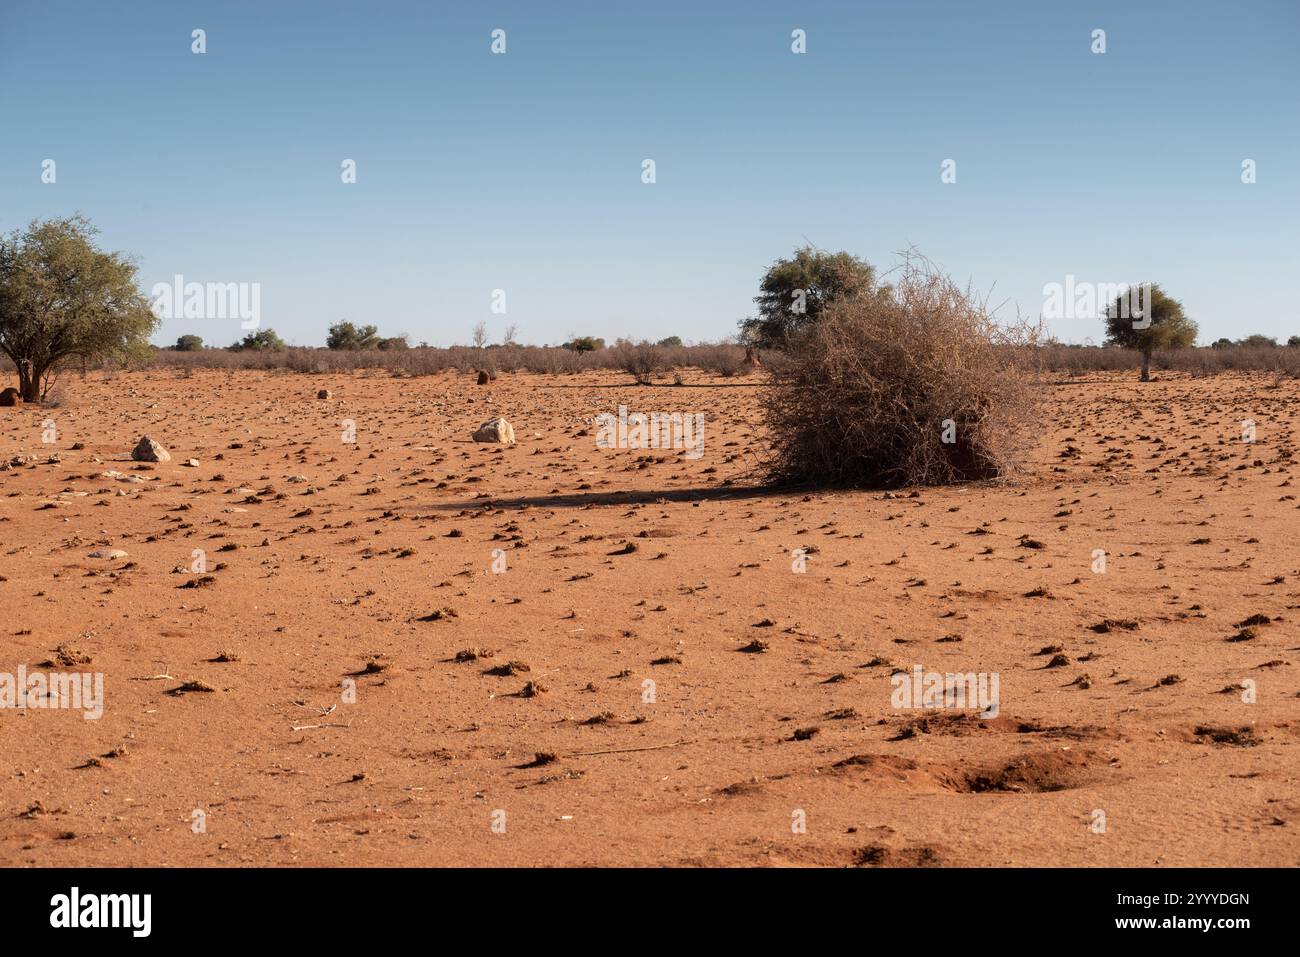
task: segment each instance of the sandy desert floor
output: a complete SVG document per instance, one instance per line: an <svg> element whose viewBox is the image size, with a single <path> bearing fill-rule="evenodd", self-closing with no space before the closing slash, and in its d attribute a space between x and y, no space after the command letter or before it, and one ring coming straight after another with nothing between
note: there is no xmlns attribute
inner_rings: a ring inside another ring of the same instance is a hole
<svg viewBox="0 0 1300 957"><path fill-rule="evenodd" d="M1300 857L1300 502L1292 478L1300 414L1300 382L1243 374L1204 379L1097 375L1054 386L1033 472L1018 484L897 492L764 491L752 477L762 438L755 380L715 380L687 371L685 387L630 385L624 375L507 376L481 389L466 374L422 377L159 371L69 380L66 407L0 409L0 478L0 672L102 672L105 700L100 720L69 709L0 710L0 865L1298 865ZM705 454L597 448L592 416L623 405L634 411L706 412ZM1000 715L894 708L891 673L920 665L928 671L997 673ZM512 421L517 446L473 444L471 430L498 414ZM132 463L129 451L145 432L171 450L167 464ZM1241 441L1245 419L1256 422L1256 442Z"/></svg>

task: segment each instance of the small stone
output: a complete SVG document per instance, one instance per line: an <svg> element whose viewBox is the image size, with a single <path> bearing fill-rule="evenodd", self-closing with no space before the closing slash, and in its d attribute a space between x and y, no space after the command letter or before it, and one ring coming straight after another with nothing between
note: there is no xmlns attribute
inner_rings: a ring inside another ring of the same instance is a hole
<svg viewBox="0 0 1300 957"><path fill-rule="evenodd" d="M100 549L93 552L89 553L88 557L96 559L114 560L125 558L129 555L126 551L118 549Z"/></svg>

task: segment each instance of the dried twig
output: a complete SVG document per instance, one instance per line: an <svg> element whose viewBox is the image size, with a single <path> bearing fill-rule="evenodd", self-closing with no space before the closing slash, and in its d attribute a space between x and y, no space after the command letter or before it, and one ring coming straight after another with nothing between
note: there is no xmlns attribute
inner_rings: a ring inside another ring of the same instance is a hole
<svg viewBox="0 0 1300 957"><path fill-rule="evenodd" d="M672 748L694 743L694 739L663 745L612 749L583 752L573 752L571 756L592 756L621 753L652 751Z"/></svg>

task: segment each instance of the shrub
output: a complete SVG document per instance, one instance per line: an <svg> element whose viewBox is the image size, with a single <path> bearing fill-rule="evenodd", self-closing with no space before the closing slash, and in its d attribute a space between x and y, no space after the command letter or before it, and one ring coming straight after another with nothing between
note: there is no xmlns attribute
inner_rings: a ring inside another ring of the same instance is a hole
<svg viewBox="0 0 1300 957"><path fill-rule="evenodd" d="M178 337L175 347L176 351L188 352L195 351L201 351L204 347L203 339L200 336L192 334L189 334Z"/></svg>
<svg viewBox="0 0 1300 957"><path fill-rule="evenodd" d="M616 342L613 350L618 366L632 375L640 383L648 383L652 375L663 370L665 364L663 350L659 347L647 341L637 343L621 339Z"/></svg>
<svg viewBox="0 0 1300 957"><path fill-rule="evenodd" d="M750 373L753 369L746 362L745 357L746 351L744 347L729 343L720 343L715 345L704 345L693 348L693 357L694 364L707 371L726 377L742 376Z"/></svg>
<svg viewBox="0 0 1300 957"><path fill-rule="evenodd" d="M1003 329L992 320L983 303L939 273L925 259L908 256L894 285L830 303L818 321L789 339L787 354L773 356L771 385L763 392L762 405L772 444L770 476L780 482L886 487L916 484L936 485L1006 476L1015 471L1034 443L1037 406L1026 347L1035 344L1038 331L1021 325Z"/></svg>

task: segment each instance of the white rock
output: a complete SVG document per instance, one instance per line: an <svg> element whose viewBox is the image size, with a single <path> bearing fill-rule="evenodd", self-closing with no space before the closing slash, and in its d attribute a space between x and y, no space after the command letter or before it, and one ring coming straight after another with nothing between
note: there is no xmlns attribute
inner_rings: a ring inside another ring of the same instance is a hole
<svg viewBox="0 0 1300 957"><path fill-rule="evenodd" d="M114 560L128 557L128 552L118 549L101 549L93 552L89 553L88 557L92 558Z"/></svg>
<svg viewBox="0 0 1300 957"><path fill-rule="evenodd" d="M473 433L472 437L475 442L488 443L515 444L515 438L513 428L505 418L497 418L484 423Z"/></svg>

